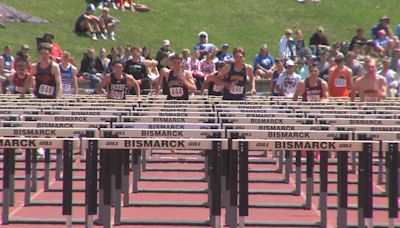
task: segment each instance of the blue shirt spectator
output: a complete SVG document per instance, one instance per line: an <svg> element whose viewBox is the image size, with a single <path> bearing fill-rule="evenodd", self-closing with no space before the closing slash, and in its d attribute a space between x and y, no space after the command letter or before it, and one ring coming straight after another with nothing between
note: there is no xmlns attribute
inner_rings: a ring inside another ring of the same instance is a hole
<svg viewBox="0 0 400 228"><path fill-rule="evenodd" d="M268 46L265 44L264 44L260 46L260 50L258 54L255 57L253 61L253 68L254 74L255 74L262 77L268 76L269 73L272 73L271 69L275 63L274 60L273 56L270 55L268 51Z"/></svg>
<svg viewBox="0 0 400 228"><path fill-rule="evenodd" d="M199 43L198 43L194 46L194 50L200 52L200 59L202 59L206 53L210 52L216 49L216 47L214 44L210 43L208 43L208 34L204 31L203 31L198 34L199 39Z"/></svg>
<svg viewBox="0 0 400 228"><path fill-rule="evenodd" d="M217 57L219 62L226 62L228 60L233 60L233 55L229 53L228 52L229 45L226 43L224 44L223 44L220 51L218 51L216 57Z"/></svg>

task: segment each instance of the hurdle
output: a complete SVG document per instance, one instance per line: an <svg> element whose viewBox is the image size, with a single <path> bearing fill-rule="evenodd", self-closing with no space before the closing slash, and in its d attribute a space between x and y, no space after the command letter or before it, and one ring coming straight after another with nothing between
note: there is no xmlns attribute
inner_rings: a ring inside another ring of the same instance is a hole
<svg viewBox="0 0 400 228"><path fill-rule="evenodd" d="M85 139L83 142L88 151L87 158L89 162L97 159L98 150L103 150L105 171L100 178L107 183L111 183L112 173L112 152L117 153L115 150L155 149L179 149L202 150L211 150L210 157L209 166L212 197L210 213L213 218L211 222L213 227L220 227L221 205L221 186L219 181L220 173L220 151L227 148L227 139L146 139L140 138L118 139L102 139ZM104 185L104 190L103 199L104 205L102 223L105 228L111 227L110 218L110 211L112 203L112 189L110 185ZM93 184L86 191L88 202L88 216L87 221L91 222L97 211L97 186ZM97 177L96 167L89 165L88 170L87 183L96 183ZM131 220L121 220L121 224L135 224L139 223L143 224L143 222ZM199 224L209 223L211 221L196 221ZM156 221L152 221L153 224L161 224ZM182 225L182 221L178 222L174 222ZM92 227L92 224L87 225Z"/></svg>
<svg viewBox="0 0 400 228"><path fill-rule="evenodd" d="M321 219L319 223L313 224L322 227L327 227L327 174L327 162L328 156L327 152L332 151L336 151L347 156L348 151L360 152L360 157L365 163L359 171L359 181L366 185L372 185L371 179L372 171L372 152L378 150L378 143L371 141L338 141L326 140L322 141L312 140L280 140L242 139L233 139L233 149L238 151L240 164L239 175L239 226L244 228L245 220L244 216L248 216L248 209L249 205L248 200L248 150L306 150L321 151L320 161L320 207ZM346 227L347 220L345 216L347 197L347 193L338 194L339 209L338 207L338 216L342 216L339 227ZM361 207L363 218L359 226L363 228L364 220L368 219L368 227L372 227L372 220L368 218L371 211L371 204L363 203ZM366 202L372 199L372 188L360 189L359 194L360 200ZM343 187L347 185L347 178L340 178L338 184ZM344 169L343 163L338 163L339 169ZM344 189L340 187L338 189Z"/></svg>
<svg viewBox="0 0 400 228"><path fill-rule="evenodd" d="M5 149L3 164L4 169L3 188L2 222L2 224L9 224L10 221L9 216L9 209L10 204L9 199L12 198L11 194L15 194L9 188L13 185L12 180L14 155L16 148L26 149L26 158L30 163L30 150L41 147L47 149L62 149L64 154L64 170L65 176L63 180L63 215L67 215L66 222L67 227L72 227L72 203L71 205L72 197L72 151L78 147L78 140L74 139L61 139L36 138L32 139L24 138L6 138L2 137L0 140L0 148ZM30 192L30 178L27 176L25 184L25 189ZM27 166L27 173L30 174L29 167L31 166Z"/></svg>

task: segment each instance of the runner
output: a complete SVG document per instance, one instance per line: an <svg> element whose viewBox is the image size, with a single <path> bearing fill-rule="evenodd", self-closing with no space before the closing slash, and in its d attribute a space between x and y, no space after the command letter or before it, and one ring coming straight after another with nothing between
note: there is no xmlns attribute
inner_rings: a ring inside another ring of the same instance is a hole
<svg viewBox="0 0 400 228"><path fill-rule="evenodd" d="M158 86L158 91L161 84L162 85L164 77L168 85L166 89L167 89L167 100L189 100L189 92L196 92L196 86L193 77L190 71L183 69L183 56L180 54L174 54L169 57L169 63L170 69L163 68L160 74Z"/></svg>
<svg viewBox="0 0 400 228"><path fill-rule="evenodd" d="M134 88L136 92L137 98L140 99L140 87L138 82L134 79L132 75L127 74L123 73L123 66L122 61L118 60L113 62L113 72L109 74L102 78L102 82L100 84L97 88L97 94L104 94L103 88L106 88L107 96L108 99L115 99L120 100L125 99L129 88Z"/></svg>
<svg viewBox="0 0 400 228"><path fill-rule="evenodd" d="M17 72L10 76L9 79L12 83L13 87L12 92L14 94L20 94L20 98L24 98L26 93L30 93L30 91L33 87L33 81L31 76L29 72L26 71L26 70L28 63L24 62L19 62L17 66Z"/></svg>
<svg viewBox="0 0 400 228"><path fill-rule="evenodd" d="M319 74L318 65L314 64L310 66L308 78L305 79L298 83L296 90L296 91L293 97L293 101L297 101L299 95L302 95L302 101L313 101L311 102L327 101L328 99L328 87L326 82L320 78L319 79Z"/></svg>
<svg viewBox="0 0 400 228"><path fill-rule="evenodd" d="M246 87L246 82L248 76L251 84L251 89L250 91L253 96L256 92L255 87L255 78L253 74L253 67L250 65L244 63L245 52L242 48L238 47L239 48L234 48L233 53L234 62L225 66L218 75L218 79L224 80L225 83L223 91L223 100L241 100L245 99Z"/></svg>
<svg viewBox="0 0 400 228"><path fill-rule="evenodd" d="M386 98L386 89L387 85L385 77L377 74L374 60L369 60L365 65L365 70L366 74L361 77L356 79L352 87L351 94L351 100L354 101L357 93L359 94L360 100L362 102L378 102Z"/></svg>
<svg viewBox="0 0 400 228"><path fill-rule="evenodd" d="M350 92L352 85L352 73L351 69L344 65L345 63L343 54L338 54L335 58L335 60L336 66L332 67L329 71L329 77L328 81L329 95L332 97L349 97Z"/></svg>
<svg viewBox="0 0 400 228"><path fill-rule="evenodd" d="M65 95L78 94L77 70L77 68L71 64L70 65L71 55L69 52L64 52L61 62L59 65L61 77L63 88L63 94Z"/></svg>
<svg viewBox="0 0 400 228"><path fill-rule="evenodd" d="M31 75L35 77L35 89L34 93L37 98L42 99L50 99L61 98L63 93L62 90L62 86L60 72L58 64L50 60L50 45L44 43L39 46L39 62L32 64L31 69Z"/></svg>
<svg viewBox="0 0 400 228"><path fill-rule="evenodd" d="M206 80L203 84L201 88L201 92L203 93L204 92L207 87L208 89L208 95L217 96L222 96L222 91L224 87L224 84L222 80L218 77L219 71L226 65L225 62L219 62L218 64L217 62L217 67L216 71L206 76Z"/></svg>

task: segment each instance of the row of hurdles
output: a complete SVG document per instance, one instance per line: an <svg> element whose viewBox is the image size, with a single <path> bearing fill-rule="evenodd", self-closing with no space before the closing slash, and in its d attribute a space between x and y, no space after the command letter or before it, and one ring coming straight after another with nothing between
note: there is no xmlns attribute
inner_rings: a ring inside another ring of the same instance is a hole
<svg viewBox="0 0 400 228"><path fill-rule="evenodd" d="M25 204L29 205L29 194L35 183L35 167L31 168L31 161L35 166L37 157L32 150L36 148L46 149L45 191L48 183L50 156L50 149L57 150L57 177L61 179L61 167L63 171L63 214L67 215L67 225L71 227L72 193L72 162L74 148L86 154L86 223L91 227L98 202L104 227L110 227L110 205L116 205L115 225L121 222L118 199L112 202L111 192L124 195L124 207L127 201L127 193L130 149L134 174L133 186L137 190L140 157L144 166L147 154L140 151L154 149L205 150L205 169L209 187L210 225L216 227L220 225L221 207L226 209L226 223L232 227L244 226L244 217L248 215L248 161L249 151L274 151L281 171L285 161L285 180L288 181L292 166L294 152L296 167L296 189L293 194L298 194L301 182L301 151L307 151L307 195L305 208L309 208L313 193L314 151L320 152L320 202L321 220L317 226L326 227L327 220L326 205L328 152L337 151L338 178L338 227L346 227L347 193L347 172L355 172L358 163L359 187L358 197L359 226L372 225L373 206L372 201L372 175L373 155L378 155L378 184L385 183L389 214L388 225L393 227L398 213L398 168L399 117L396 110L396 100L372 104L361 104L340 100L336 102L302 106L301 102L293 102L282 99L275 101L252 100L237 102L206 100L202 97L188 101L166 101L161 97L141 100L112 101L93 96L46 101L33 99L21 100L10 97L1 97L0 113L4 111L1 116L0 147L4 149L4 163L2 224L8 224L8 206L13 204L13 177L14 149L26 149ZM112 158L123 164L113 173L109 172ZM112 186L102 183L111 183L111 178L120 183ZM351 156L351 169L347 169L349 151ZM96 173L100 163L100 176ZM387 174L384 182L384 168ZM100 179L99 190L96 184ZM236 216L239 209L239 220Z"/></svg>

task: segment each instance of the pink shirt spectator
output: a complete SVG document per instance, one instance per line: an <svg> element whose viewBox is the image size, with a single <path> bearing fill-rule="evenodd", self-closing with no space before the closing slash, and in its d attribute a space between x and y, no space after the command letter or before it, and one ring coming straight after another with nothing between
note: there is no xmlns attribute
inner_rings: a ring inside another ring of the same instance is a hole
<svg viewBox="0 0 400 228"><path fill-rule="evenodd" d="M199 66L200 66L200 70L203 74L203 76L204 76L211 73L215 71L215 65L213 61L201 60Z"/></svg>

